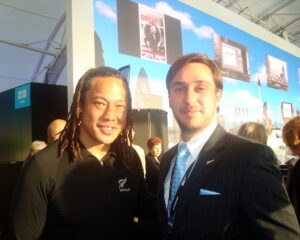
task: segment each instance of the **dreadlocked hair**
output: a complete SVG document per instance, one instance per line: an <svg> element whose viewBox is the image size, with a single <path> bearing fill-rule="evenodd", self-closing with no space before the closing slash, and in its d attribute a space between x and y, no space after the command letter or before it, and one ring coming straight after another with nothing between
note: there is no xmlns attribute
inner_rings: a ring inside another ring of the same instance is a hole
<svg viewBox="0 0 300 240"><path fill-rule="evenodd" d="M124 128L120 134L112 144L112 146L121 162L126 168L130 168L130 160L132 156L132 130L133 126L132 113L132 109L131 105L132 103L131 96L128 83L124 75L119 71L109 67L101 66L103 67L94 68L87 71L79 80L76 87L71 106L70 110L67 116L66 126L60 134L58 150L58 155L62 156L65 151L69 152L71 161L82 160L82 157L80 149L79 134L81 119L80 106L83 106L86 93L89 90L90 82L94 77L114 77L122 80L124 84L127 98L127 112L126 123Z"/></svg>
<svg viewBox="0 0 300 240"><path fill-rule="evenodd" d="M112 144L113 149L116 151L117 155L124 167L130 170L131 168L131 159L133 158L132 139L132 135L133 123L131 109L131 104L130 106L130 110L128 109L127 117L126 121L126 125L120 134L117 138Z"/></svg>

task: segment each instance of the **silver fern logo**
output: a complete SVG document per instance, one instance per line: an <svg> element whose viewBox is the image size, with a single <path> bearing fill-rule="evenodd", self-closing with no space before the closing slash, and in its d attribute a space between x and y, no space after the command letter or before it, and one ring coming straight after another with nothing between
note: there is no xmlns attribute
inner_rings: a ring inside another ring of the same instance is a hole
<svg viewBox="0 0 300 240"><path fill-rule="evenodd" d="M127 192L131 190L131 189L125 186L127 182L127 178L122 179L118 180L119 187L119 191L122 192Z"/></svg>

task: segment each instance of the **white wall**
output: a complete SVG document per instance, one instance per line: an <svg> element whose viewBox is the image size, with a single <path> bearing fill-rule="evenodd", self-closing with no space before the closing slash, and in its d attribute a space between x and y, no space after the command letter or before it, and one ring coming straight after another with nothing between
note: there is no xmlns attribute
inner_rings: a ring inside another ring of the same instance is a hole
<svg viewBox="0 0 300 240"><path fill-rule="evenodd" d="M68 103L69 107L72 102L73 94L75 91L76 85L80 77L90 68L95 67L95 51L94 28L93 0L66 0L66 11L67 55L67 74L68 96Z"/></svg>

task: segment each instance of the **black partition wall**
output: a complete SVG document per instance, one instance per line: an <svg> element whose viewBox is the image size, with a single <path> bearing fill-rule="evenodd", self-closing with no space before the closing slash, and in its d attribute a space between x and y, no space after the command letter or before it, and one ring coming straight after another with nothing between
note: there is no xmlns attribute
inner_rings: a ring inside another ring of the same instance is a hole
<svg viewBox="0 0 300 240"><path fill-rule="evenodd" d="M66 118L67 112L67 86L52 85L37 83L30 83L25 85L0 93L0 197L0 239L5 238L8 222L8 215L13 191L21 169L23 160L26 158L32 141L37 140L41 140L46 141L46 130L49 123L56 118ZM28 102L22 100L23 96Z"/></svg>
<svg viewBox="0 0 300 240"><path fill-rule="evenodd" d="M168 149L168 125L167 112L163 110L159 109L133 109L133 120L135 132L134 140L134 144L141 146L144 150L148 154L147 141L150 137L160 137L163 141L163 153Z"/></svg>
<svg viewBox="0 0 300 240"><path fill-rule="evenodd" d="M67 87L63 86L35 83L30 83L24 86L31 90L26 95L30 102L28 106L17 106L16 103L16 88L0 93L0 163L22 161L26 158L31 142L35 140L39 140L46 141L46 130L49 122L57 118L65 119L67 114Z"/></svg>

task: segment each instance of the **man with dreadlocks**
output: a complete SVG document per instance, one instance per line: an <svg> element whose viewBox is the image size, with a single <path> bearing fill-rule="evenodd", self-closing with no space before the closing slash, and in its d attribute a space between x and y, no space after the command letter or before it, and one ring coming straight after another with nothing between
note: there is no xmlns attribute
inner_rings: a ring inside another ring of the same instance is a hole
<svg viewBox="0 0 300 240"><path fill-rule="evenodd" d="M117 70L107 67L99 67L88 71L82 76L77 85L65 127L60 136L59 141L51 144L44 150L32 157L23 170L16 188L12 207L10 233L11 239L132 239L134 225L133 218L138 217L148 219L155 211L146 189L141 165L138 156L131 146L132 134L131 98L128 84L124 76Z"/></svg>

